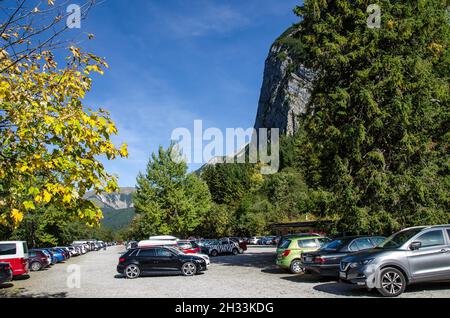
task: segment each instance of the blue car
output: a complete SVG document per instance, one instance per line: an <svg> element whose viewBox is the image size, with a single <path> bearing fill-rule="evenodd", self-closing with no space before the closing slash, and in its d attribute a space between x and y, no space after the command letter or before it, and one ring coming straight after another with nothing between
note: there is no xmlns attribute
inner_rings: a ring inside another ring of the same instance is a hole
<svg viewBox="0 0 450 318"><path fill-rule="evenodd" d="M66 258L64 252L60 249L56 248L52 248L50 249L53 254L54 254L58 261L58 262L62 262L67 259Z"/></svg>
<svg viewBox="0 0 450 318"><path fill-rule="evenodd" d="M65 260L64 256L62 252L57 250L58 249L50 248L40 248L36 250L40 250L45 251L51 255L51 258L52 264L57 264L55 263L61 262Z"/></svg>

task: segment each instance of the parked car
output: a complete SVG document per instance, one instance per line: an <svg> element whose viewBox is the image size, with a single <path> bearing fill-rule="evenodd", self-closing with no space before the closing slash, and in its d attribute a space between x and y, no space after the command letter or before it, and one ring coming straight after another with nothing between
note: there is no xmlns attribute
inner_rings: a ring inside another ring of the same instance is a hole
<svg viewBox="0 0 450 318"><path fill-rule="evenodd" d="M256 245L260 244L260 239L261 241L262 237L254 236L256 237L251 237L248 242L248 244L252 245Z"/></svg>
<svg viewBox="0 0 450 318"><path fill-rule="evenodd" d="M0 244L0 262L5 263L9 263L13 273L13 277L22 275L27 274L29 270L28 257L28 250L27 243L23 241L2 241Z"/></svg>
<svg viewBox="0 0 450 318"><path fill-rule="evenodd" d="M55 248L46 248L43 250L46 250L52 253L52 257L53 257L55 261L56 259L56 263L63 262L65 259L64 253L61 251Z"/></svg>
<svg viewBox="0 0 450 318"><path fill-rule="evenodd" d="M46 250L41 250L41 251L47 258L49 265L50 266L54 264L53 260L52 259L52 254Z"/></svg>
<svg viewBox="0 0 450 318"><path fill-rule="evenodd" d="M313 236L316 237L323 237L322 235L314 233L298 233L296 234L290 234L282 236L278 238L277 246L277 250L279 248L282 243L286 240L288 240L291 238L311 237Z"/></svg>
<svg viewBox="0 0 450 318"><path fill-rule="evenodd" d="M291 273L296 274L300 273L304 270L301 259L302 253L314 251L318 250L322 246L327 243L331 241L328 237L308 236L303 236L303 235L299 237L291 236L287 239L283 240L283 242L277 249L277 253L276 264L281 268L289 270Z"/></svg>
<svg viewBox="0 0 450 318"><path fill-rule="evenodd" d="M187 254L194 254L201 253L201 249L199 245L193 241L189 240L181 240L176 242L179 249L183 252Z"/></svg>
<svg viewBox="0 0 450 318"><path fill-rule="evenodd" d="M71 256L70 250L66 247L55 247L59 250L62 251L66 260L70 258Z"/></svg>
<svg viewBox="0 0 450 318"><path fill-rule="evenodd" d="M356 253L342 259L340 266L340 278L344 281L365 286L369 289L376 288L385 297L396 297L403 293L408 285L417 283L450 280L450 225L438 225L408 228L394 234L388 238L376 248Z"/></svg>
<svg viewBox="0 0 450 318"><path fill-rule="evenodd" d="M51 250L52 249L36 248L32 250L38 250L43 252L49 256L50 258L51 265L58 263L58 259Z"/></svg>
<svg viewBox="0 0 450 318"><path fill-rule="evenodd" d="M4 262L0 263L0 284L11 281L13 278L13 272L11 267L9 263L2 263Z"/></svg>
<svg viewBox="0 0 450 318"><path fill-rule="evenodd" d="M304 253L302 257L302 261L305 267L305 271L317 274L321 276L339 278L339 268L340 262L345 256L358 251L370 249L385 241L385 237L377 236L354 236L352 237L346 237L338 238L327 244L317 251L310 253Z"/></svg>
<svg viewBox="0 0 450 318"><path fill-rule="evenodd" d="M274 242L276 238L275 236L268 236L261 239L261 245L274 245Z"/></svg>
<svg viewBox="0 0 450 318"><path fill-rule="evenodd" d="M180 272L185 276L192 276L207 269L206 261L201 257L191 254L185 254L175 248L167 247L161 247L139 248L129 250L119 258L119 263L116 270L127 278L132 279L136 278L146 273L165 272Z"/></svg>
<svg viewBox="0 0 450 318"><path fill-rule="evenodd" d="M138 247L138 242L136 241L132 241L128 242L126 246L127 250L133 249Z"/></svg>
<svg viewBox="0 0 450 318"><path fill-rule="evenodd" d="M211 243L206 246L207 248L207 254L214 257L219 255L220 254L228 254L230 253L234 255L240 254L239 253L240 248L238 243L233 240L228 238L224 238L224 239L212 241Z"/></svg>
<svg viewBox="0 0 450 318"><path fill-rule="evenodd" d="M230 237L230 239L238 243L240 250L239 248L239 253L243 254L246 250L247 252L247 244L245 240L241 238L237 237Z"/></svg>
<svg viewBox="0 0 450 318"><path fill-rule="evenodd" d="M29 255L28 261L29 263L29 268L33 271L38 271L49 266L50 266L51 262L49 257L43 251L37 250L29 250L28 256Z"/></svg>
<svg viewBox="0 0 450 318"><path fill-rule="evenodd" d="M85 244L73 244L73 246L79 249L82 255L87 253L88 252L88 248L87 246L89 245Z"/></svg>
<svg viewBox="0 0 450 318"><path fill-rule="evenodd" d="M81 253L79 249L80 248L78 248L74 246L69 246L68 248L70 252L72 257L77 256L79 256Z"/></svg>

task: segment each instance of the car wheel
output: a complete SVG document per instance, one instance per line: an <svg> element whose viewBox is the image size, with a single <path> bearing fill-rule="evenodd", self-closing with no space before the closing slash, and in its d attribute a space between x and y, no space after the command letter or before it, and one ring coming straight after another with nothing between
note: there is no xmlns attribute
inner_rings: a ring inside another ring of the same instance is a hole
<svg viewBox="0 0 450 318"><path fill-rule="evenodd" d="M190 262L188 262L183 264L181 270L183 275L186 276L192 276L196 274L197 270L197 269L194 263Z"/></svg>
<svg viewBox="0 0 450 318"><path fill-rule="evenodd" d="M125 268L125 276L129 279L134 279L140 276L140 270L138 266L133 264L129 265Z"/></svg>
<svg viewBox="0 0 450 318"><path fill-rule="evenodd" d="M402 272L394 268L386 268L381 271L380 277L381 281L380 283L381 287L377 289L382 296L389 297L397 297L405 291L406 285L406 281L405 277Z"/></svg>
<svg viewBox="0 0 450 318"><path fill-rule="evenodd" d="M31 265L31 270L33 271L37 271L41 270L42 266L42 264L38 262L33 262Z"/></svg>
<svg viewBox="0 0 450 318"><path fill-rule="evenodd" d="M216 257L218 255L218 251L216 250L212 250L210 254L212 255L210 256Z"/></svg>
<svg viewBox="0 0 450 318"><path fill-rule="evenodd" d="M238 255L239 252L238 249L234 248L232 251L233 256L234 255Z"/></svg>
<svg viewBox="0 0 450 318"><path fill-rule="evenodd" d="M304 267L303 269L302 264L300 260L294 260L291 262L290 269L291 273L295 274L299 274L304 272Z"/></svg>

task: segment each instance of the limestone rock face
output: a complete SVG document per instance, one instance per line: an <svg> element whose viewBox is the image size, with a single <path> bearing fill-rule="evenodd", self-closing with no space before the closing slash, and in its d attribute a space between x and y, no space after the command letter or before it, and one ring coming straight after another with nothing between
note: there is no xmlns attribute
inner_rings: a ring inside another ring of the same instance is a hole
<svg viewBox="0 0 450 318"><path fill-rule="evenodd" d="M298 115L304 113L310 96L311 83L314 77L314 73L303 66L294 66L288 46L283 45L279 40L272 45L265 63L264 77L260 95L258 109L255 124L255 129L264 128L279 128L281 134L292 135L298 130ZM292 36L292 34L287 34L286 36Z"/></svg>

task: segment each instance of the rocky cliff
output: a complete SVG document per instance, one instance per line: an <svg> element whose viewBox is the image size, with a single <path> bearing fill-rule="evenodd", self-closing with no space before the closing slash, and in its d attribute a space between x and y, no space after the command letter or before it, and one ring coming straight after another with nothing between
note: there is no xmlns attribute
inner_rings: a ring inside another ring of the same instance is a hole
<svg viewBox="0 0 450 318"><path fill-rule="evenodd" d="M255 129L264 128L279 128L281 134L293 135L298 129L298 115L304 113L306 105L310 97L311 83L315 74L294 60L299 61L293 57L298 55L298 49L291 45L293 38L298 34L298 30L295 26L285 32L272 46L266 60L263 81L255 124Z"/></svg>
<svg viewBox="0 0 450 318"><path fill-rule="evenodd" d="M85 197L86 198L92 201L97 205L102 208L109 208L117 210L122 209L133 208L132 198L132 194L135 190L135 188L130 187L128 188L120 188L119 192L115 193L107 194L109 193L96 194L93 192L88 192Z"/></svg>

